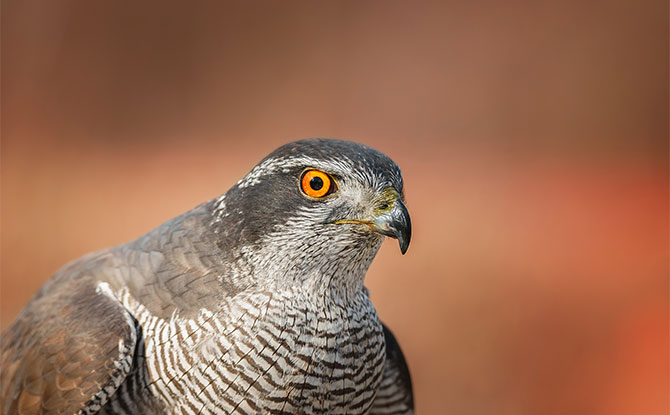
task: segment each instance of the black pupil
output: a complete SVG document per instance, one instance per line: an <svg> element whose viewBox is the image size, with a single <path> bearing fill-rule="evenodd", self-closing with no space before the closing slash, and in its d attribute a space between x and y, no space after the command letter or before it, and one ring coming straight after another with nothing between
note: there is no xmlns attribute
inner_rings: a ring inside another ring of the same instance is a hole
<svg viewBox="0 0 670 415"><path fill-rule="evenodd" d="M310 181L310 187L314 190L319 190L323 187L324 183L321 177L312 177Z"/></svg>

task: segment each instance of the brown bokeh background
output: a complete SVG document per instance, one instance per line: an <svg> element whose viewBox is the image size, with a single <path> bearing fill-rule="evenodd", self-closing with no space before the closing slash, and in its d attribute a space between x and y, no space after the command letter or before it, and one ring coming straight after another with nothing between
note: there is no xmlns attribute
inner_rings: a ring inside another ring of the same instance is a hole
<svg viewBox="0 0 670 415"><path fill-rule="evenodd" d="M395 242L386 242L366 279L381 317L393 328L403 347L413 375L418 414L668 414L668 4L664 1L598 1L290 2L2 1L2 248L1 325L5 329L44 281L63 264L88 252L133 239L166 220L225 191L276 146L300 137L338 137L362 142L389 154L403 169L415 233L407 255L401 256Z"/></svg>

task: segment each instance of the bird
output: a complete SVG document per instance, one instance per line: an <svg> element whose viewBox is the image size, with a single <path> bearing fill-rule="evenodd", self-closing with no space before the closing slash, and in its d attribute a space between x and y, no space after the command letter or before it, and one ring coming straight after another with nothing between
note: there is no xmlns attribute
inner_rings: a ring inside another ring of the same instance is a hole
<svg viewBox="0 0 670 415"><path fill-rule="evenodd" d="M363 278L386 236L397 239L402 255L408 250L412 226L406 205L401 170L387 155L359 143L332 139L308 139L286 143L264 158L223 195L202 204L130 242L87 255L64 266L49 279L0 338L0 410L4 414L185 414L414 414L414 400L409 369L396 338L378 316Z"/></svg>

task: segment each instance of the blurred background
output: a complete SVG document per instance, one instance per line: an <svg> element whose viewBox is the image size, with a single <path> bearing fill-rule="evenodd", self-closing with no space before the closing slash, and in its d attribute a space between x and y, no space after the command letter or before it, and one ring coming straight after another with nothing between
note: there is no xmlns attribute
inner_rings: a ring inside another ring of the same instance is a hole
<svg viewBox="0 0 670 415"><path fill-rule="evenodd" d="M39 288L59 267L85 253L132 240L168 219L226 191L270 151L289 140L310 137L336 137L362 142L389 154L403 170L414 232L408 255L401 256L395 241L386 242L366 279L381 318L397 333L413 375L418 414L668 414L668 2L602 1L279 2L61 1L2 1L2 175L1 328L6 328Z"/></svg>

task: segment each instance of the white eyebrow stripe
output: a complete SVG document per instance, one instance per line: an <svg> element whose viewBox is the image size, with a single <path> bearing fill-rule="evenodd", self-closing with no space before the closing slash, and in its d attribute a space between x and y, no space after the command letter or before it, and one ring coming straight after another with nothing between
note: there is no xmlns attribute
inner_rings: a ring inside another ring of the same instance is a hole
<svg viewBox="0 0 670 415"><path fill-rule="evenodd" d="M325 160L302 156L296 157L283 157L268 159L264 161L252 169L253 170L237 183L239 188L243 188L255 185L259 183L261 177L272 174L280 170L287 173L288 169L301 166L318 168L324 170L329 173L338 173L342 174L350 168L350 163L329 159Z"/></svg>

